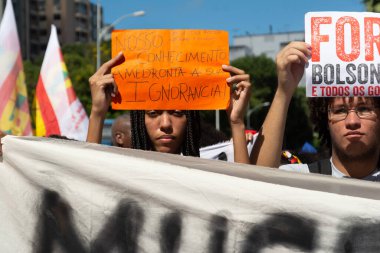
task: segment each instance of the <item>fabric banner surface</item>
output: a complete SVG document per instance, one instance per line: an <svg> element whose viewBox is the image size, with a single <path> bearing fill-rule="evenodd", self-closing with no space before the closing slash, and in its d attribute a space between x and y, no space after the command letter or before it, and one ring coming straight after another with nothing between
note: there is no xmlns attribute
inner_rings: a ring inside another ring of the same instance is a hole
<svg viewBox="0 0 380 253"><path fill-rule="evenodd" d="M104 146L79 142L42 138L5 136L3 140L3 160L0 164L0 236L0 252L264 252L347 252L378 252L380 248L380 187L377 183L348 179L337 179L325 176L293 173L258 167L197 158Z"/></svg>
<svg viewBox="0 0 380 253"><path fill-rule="evenodd" d="M32 135L32 132L26 86L21 53L12 3L12 1L8 0L4 12L3 18L0 25L0 130L8 134L17 135Z"/></svg>
<svg viewBox="0 0 380 253"><path fill-rule="evenodd" d="M57 33L54 24L51 29L51 33L42 65L38 83L36 89L36 136L62 135L77 140L86 140L88 124L88 117L82 105L76 95L69 77L59 44Z"/></svg>

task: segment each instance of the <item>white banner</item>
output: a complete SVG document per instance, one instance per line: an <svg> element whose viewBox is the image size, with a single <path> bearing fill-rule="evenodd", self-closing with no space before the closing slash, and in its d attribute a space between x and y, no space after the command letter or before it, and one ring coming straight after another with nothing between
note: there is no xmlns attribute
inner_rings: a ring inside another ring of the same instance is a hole
<svg viewBox="0 0 380 253"><path fill-rule="evenodd" d="M307 97L333 97L356 96L380 96L380 29L380 13L358 12L310 12L305 15L305 41L311 45L312 56L306 68L306 75Z"/></svg>
<svg viewBox="0 0 380 253"><path fill-rule="evenodd" d="M6 136L3 140L3 161L0 165L0 252L197 252L284 252L372 252L380 250L380 184L348 179L335 179L328 176L300 174L231 163L174 155L103 146L79 142L30 137L20 137Z"/></svg>
<svg viewBox="0 0 380 253"><path fill-rule="evenodd" d="M209 159L226 161L230 162L234 162L234 148L232 140L222 142L212 145L200 148L200 157L202 158ZM258 133L256 133L253 137L253 139L247 143L247 149L249 154L251 154L253 147L255 141L258 135Z"/></svg>

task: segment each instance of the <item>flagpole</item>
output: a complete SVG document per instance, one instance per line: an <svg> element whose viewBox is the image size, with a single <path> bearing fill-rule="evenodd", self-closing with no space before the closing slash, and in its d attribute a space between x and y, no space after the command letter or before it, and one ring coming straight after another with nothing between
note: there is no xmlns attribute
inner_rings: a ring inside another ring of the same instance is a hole
<svg viewBox="0 0 380 253"><path fill-rule="evenodd" d="M95 69L99 69L100 65L100 28L101 24L100 13L100 0L98 0L97 3L97 68Z"/></svg>

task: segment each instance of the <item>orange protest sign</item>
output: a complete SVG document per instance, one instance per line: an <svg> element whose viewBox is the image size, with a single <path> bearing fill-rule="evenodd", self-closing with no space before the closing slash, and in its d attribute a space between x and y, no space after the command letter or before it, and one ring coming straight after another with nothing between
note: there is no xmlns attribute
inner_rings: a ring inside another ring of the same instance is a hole
<svg viewBox="0 0 380 253"><path fill-rule="evenodd" d="M229 101L230 90L225 81L230 75L222 70L222 64L229 64L228 33L224 31L208 30L118 30L112 32L112 54L113 58L122 50L126 59L124 63L112 69L112 73L122 97L112 102L112 109L130 109L195 110L226 109Z"/></svg>

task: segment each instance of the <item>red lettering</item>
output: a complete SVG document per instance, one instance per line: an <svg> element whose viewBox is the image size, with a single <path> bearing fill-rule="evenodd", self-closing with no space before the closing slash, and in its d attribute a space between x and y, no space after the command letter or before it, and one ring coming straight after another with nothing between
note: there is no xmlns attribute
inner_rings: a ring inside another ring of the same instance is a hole
<svg viewBox="0 0 380 253"><path fill-rule="evenodd" d="M364 17L365 35L365 60L368 61L373 61L374 59L374 44L376 44L378 51L379 53L380 51L380 36L379 34L375 36L373 33L373 28L374 24L378 25L380 28L380 18L371 17L366 17L365 19Z"/></svg>
<svg viewBox="0 0 380 253"><path fill-rule="evenodd" d="M324 86L320 86L321 96L325 96L324 91L325 87Z"/></svg>
<svg viewBox="0 0 380 253"><path fill-rule="evenodd" d="M320 43L323 42L328 42L329 40L329 36L327 35L321 35L320 32L320 25L323 24L331 24L333 18L329 17L312 17L311 20L311 37L312 57L312 62L316 62L320 61Z"/></svg>
<svg viewBox="0 0 380 253"><path fill-rule="evenodd" d="M317 96L316 90L317 92L317 87L316 86L312 86L312 95L313 97Z"/></svg>
<svg viewBox="0 0 380 253"><path fill-rule="evenodd" d="M316 97L317 95L317 87L315 86L311 86L311 95L312 97Z"/></svg>
<svg viewBox="0 0 380 253"><path fill-rule="evenodd" d="M359 57L360 53L360 28L359 23L355 18L348 16L343 17L339 18L336 24L336 52L339 59L346 62L350 62L355 60ZM344 28L345 24L349 24L351 28L351 52L350 54L346 54L345 47L345 32Z"/></svg>
<svg viewBox="0 0 380 253"><path fill-rule="evenodd" d="M379 96L380 94L380 87L378 86L368 86L368 96Z"/></svg>

